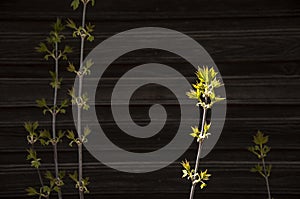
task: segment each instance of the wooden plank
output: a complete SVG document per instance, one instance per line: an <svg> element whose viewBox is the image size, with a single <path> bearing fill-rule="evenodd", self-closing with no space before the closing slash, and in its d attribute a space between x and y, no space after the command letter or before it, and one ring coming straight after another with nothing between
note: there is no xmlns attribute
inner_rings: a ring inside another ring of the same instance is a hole
<svg viewBox="0 0 300 199"><path fill-rule="evenodd" d="M262 77L252 78L244 77L236 78L232 77L224 78L226 92L228 103L236 105L239 104L267 104L296 105L300 103L300 97L299 93L294 91L298 89L300 85L300 81L298 76L292 77L280 77L276 78ZM36 106L35 100L43 98L50 100L52 97L52 90L49 85L50 79L2 78L4 79L0 79L0 91L7 94L7 96L0 96L0 107L21 107ZM136 85L139 81L139 77L134 79L125 79L125 83L121 87L124 94L120 93L120 97L118 101L120 105L126 103L126 99L122 98L129 89L137 86L141 87L132 95L131 104L136 105L151 104L156 103L174 105L179 104L174 94L168 89L156 84ZM102 78L98 87L95 102L96 105L110 105L112 92L119 78ZM68 90L73 87L74 79L65 79L63 83L62 88L59 92L59 101L68 97ZM164 79L173 85L177 85L178 79L181 77L172 77ZM87 79L86 86L96 83L96 79ZM182 87L183 93L180 99L185 100L189 99L184 94L184 89ZM195 81L195 77L187 77L187 80L192 83Z"/></svg>
<svg viewBox="0 0 300 199"><path fill-rule="evenodd" d="M236 36L203 38L195 36L193 38L205 48L216 62L220 61L222 62L231 60L238 61L258 60L263 61L283 61L281 60L290 61L299 61L300 49L298 42L299 38L299 33L294 33L293 35L287 34L283 34L276 36L259 36L253 35L244 37L241 35ZM29 60L33 64L40 60L40 55L33 51L38 42L43 40L43 37L37 37L33 38L27 36L18 38L14 37L10 39L8 38L0 40L0 45L4 47L0 52L2 56L0 59L1 63L22 62L28 63ZM131 60L131 62L139 62L143 61L150 62L156 60L157 52L153 50L151 51L134 52L126 56L127 60ZM103 40L98 37L93 45L87 44L86 53L92 50L99 41ZM65 42L74 47L78 42L72 39ZM168 52L167 59L175 59L177 56ZM14 55L15 49L22 53L17 57ZM36 40L36 44L31 41ZM73 60L72 56L69 60ZM185 50L191 50L190 48ZM149 39L151 40L150 34ZM105 49L109 51L110 49Z"/></svg>
<svg viewBox="0 0 300 199"><path fill-rule="evenodd" d="M165 0L163 4L158 0L150 0L146 2L142 2L137 0L132 1L112 0L105 0L100 2L97 2L94 8L89 10L90 16L97 17L102 16L109 17L113 16L106 13L115 13L114 17L118 17L116 12L137 13L141 16L145 13L162 13L166 12L179 13L186 13L186 15L197 13L198 16L210 17L212 18L230 16L243 16L247 17L252 16L252 17L263 16L276 16L295 15L299 14L300 7L294 0L281 0L274 2L270 0L259 1L257 0L244 0L242 5L238 0L227 0L225 4L222 0L205 0L200 2L196 0L185 0L177 1ZM29 19L37 19L54 18L62 14L67 15L71 13L74 15L79 13L81 11L73 12L70 6L70 2L58 1L54 4L45 0L41 1L35 0L31 0L30 4L21 0L14 1L2 2L1 5L3 9L1 16L6 18L11 17L17 18L21 16L33 16ZM11 10L16 11L20 15L12 15ZM119 18L126 19L126 16L121 15ZM38 15L42 13L50 13L47 15ZM158 15L160 17L164 16Z"/></svg>
<svg viewBox="0 0 300 199"><path fill-rule="evenodd" d="M300 75L300 61L258 61L254 60L244 61L231 61L229 60L225 62L215 62L222 75L225 82L227 78L235 78L239 79L244 78L275 78L282 77L291 78L291 79ZM11 80L15 79L17 85L18 78L24 78L24 82L28 78L49 78L48 70L53 70L53 65L51 61L49 62L40 59L33 63L27 63L22 62L6 63L0 62L1 72L0 77L4 80ZM120 59L118 64L116 63L112 64L107 70L104 75L105 78L119 77L131 68L137 65L148 63L145 61L139 61L135 59ZM169 66L177 70L186 77L190 77L194 75L194 69L187 70L188 64L180 59L167 59L169 58L156 55L155 58L161 63ZM66 78L74 78L74 75L66 70L67 64L62 63L60 66L60 74L66 81ZM37 58L41 56L38 54Z"/></svg>
<svg viewBox="0 0 300 199"><path fill-rule="evenodd" d="M85 176L91 176L92 182L90 188L92 193L97 194L108 194L112 192L120 194L125 192L130 193L149 193L149 192L166 194L171 193L188 193L189 183L182 179L181 178L181 169L178 163L170 166L162 170L154 172L142 174L134 174L118 172L112 169L106 168L99 164L85 165ZM254 191L261 194L265 192L264 180L254 174L249 172L249 168L252 165L245 164L244 166L240 165L223 165L223 168L216 167L212 165L203 164L203 167L207 167L213 175L209 183L208 187L204 192L207 194L216 194L220 193L231 194L241 194L250 193ZM275 195L284 193L294 195L299 194L299 187L287 180L292 174L295 180L299 180L299 171L297 167L295 168L290 167L287 171L285 166L283 167L274 164L273 175L272 173L271 184ZM1 195L7 195L14 194L19 195L24 194L24 186L32 185L32 178L36 175L33 169L18 168L18 171L6 172L0 174L3 179L8 179L5 187L5 191L1 192ZM70 184L65 191L68 193L72 190ZM67 172L71 172L76 167L70 167ZM15 174L14 178L10 177ZM240 180L242 175L243 181ZM231 179L225 181L224 179Z"/></svg>

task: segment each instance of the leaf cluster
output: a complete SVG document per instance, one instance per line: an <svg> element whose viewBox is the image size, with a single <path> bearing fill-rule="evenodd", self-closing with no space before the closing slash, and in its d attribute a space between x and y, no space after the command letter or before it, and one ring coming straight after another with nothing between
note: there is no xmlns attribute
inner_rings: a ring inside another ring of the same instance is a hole
<svg viewBox="0 0 300 199"><path fill-rule="evenodd" d="M264 134L260 131L259 130L255 136L253 136L253 142L256 144L253 146L248 147L248 150L258 157L258 159L262 159L266 157L268 153L271 149L271 148L266 145L265 145L268 141L268 136L264 136Z"/></svg>
<svg viewBox="0 0 300 199"><path fill-rule="evenodd" d="M44 198L48 199L52 191L58 192L57 193L61 191L61 186L65 185L64 184L62 180L64 178L65 174L65 172L59 172L59 177L57 178L56 179L50 171L46 171L45 176L45 178L49 180L49 185L45 185L39 188L39 190L36 189L32 187L28 187L26 190L28 196L39 196L39 199Z"/></svg>
<svg viewBox="0 0 300 199"><path fill-rule="evenodd" d="M78 70L76 70L75 66L71 63L69 63L69 66L67 68L68 71L76 74L77 76L90 75L91 71L90 72L91 65L92 67L94 63L90 58L89 61L88 59L84 65L83 65L82 69Z"/></svg>
<svg viewBox="0 0 300 199"><path fill-rule="evenodd" d="M209 68L205 66L201 68L199 67L197 73L196 71L197 80L198 78L197 83L193 84L194 89L192 89L188 92L186 93L189 98L198 100L197 106L201 105L203 108L207 109L212 107L214 103L220 102L221 101L225 99L218 96L216 96L215 89L220 87L223 86L220 81L217 77L217 73L212 66L209 70Z"/></svg>
<svg viewBox="0 0 300 199"><path fill-rule="evenodd" d="M56 115L60 113L65 114L66 112L66 108L68 107L69 101L68 99L63 100L60 104L60 105L51 106L51 107L47 105L47 103L46 99L43 98L41 99L36 100L37 106L41 108L43 108L43 114L46 114L48 112L53 115L53 114Z"/></svg>
<svg viewBox="0 0 300 199"><path fill-rule="evenodd" d="M205 122L203 131L199 131L199 129L196 125L195 127L191 127L193 132L189 134L193 137L196 138L197 138L197 142L203 142L203 140L208 138L208 136L212 134L208 133L208 131L211 125L211 124L212 123L208 124Z"/></svg>
<svg viewBox="0 0 300 199"><path fill-rule="evenodd" d="M210 179L208 178L212 175L207 173L207 169L204 171L200 171L200 173L194 171L196 170L192 169L191 168L190 163L186 160L181 163L184 169L182 171L183 173L182 178L187 178L187 179L192 181L192 184L196 184L200 183L200 188L202 189L207 186L206 182Z"/></svg>
<svg viewBox="0 0 300 199"><path fill-rule="evenodd" d="M79 108L83 108L83 110L88 110L90 106L88 105L88 101L89 99L87 95L87 93L82 94L82 96L76 96L75 91L75 89L73 88L69 90L69 94L71 97L71 102L73 105L77 105Z"/></svg>
<svg viewBox="0 0 300 199"><path fill-rule="evenodd" d="M75 142L78 145L80 145L87 142L89 140L87 139L88 135L92 132L91 131L88 127L85 127L83 133L84 134L80 136L82 137L76 137L74 131L70 130L67 131L67 133L66 137L71 140L70 141L69 146L71 146L72 147Z"/></svg>
<svg viewBox="0 0 300 199"><path fill-rule="evenodd" d="M269 177L271 173L272 165L267 165L264 169L264 158L266 158L268 153L271 149L268 145L264 145L268 143L269 137L264 135L261 131L258 131L256 135L253 136L253 143L256 145L248 147L248 150L255 155L258 159L262 160L263 164L263 165L259 164L256 165L249 171L254 172L258 172L261 176L265 178Z"/></svg>
<svg viewBox="0 0 300 199"><path fill-rule="evenodd" d="M76 183L75 186L79 191L85 193L89 193L89 191L87 187L88 186L90 182L89 181L89 177L84 178L82 179L78 179L78 174L76 170L73 174L69 174L69 177Z"/></svg>
<svg viewBox="0 0 300 199"><path fill-rule="evenodd" d="M84 4L89 4L87 3L91 2L91 5L94 6L95 4L95 0L77 0L73 0L71 4L71 6L73 9L74 10L75 10L79 7L80 3L80 1Z"/></svg>
<svg viewBox="0 0 300 199"><path fill-rule="evenodd" d="M62 42L62 38L63 40L65 38L63 34L60 33L65 29L65 25L63 25L60 19L56 19L58 20L52 25L53 29L54 30L50 31L49 36L47 37L45 42L43 42L39 43L39 46L35 48L38 51L36 52L44 53L44 59L48 60L50 57L54 59L55 60L59 60L61 57L63 60L67 60L67 54L68 54L72 52L72 48L70 46L66 45L63 50L60 50L56 48L57 44Z"/></svg>
<svg viewBox="0 0 300 199"><path fill-rule="evenodd" d="M95 25L90 24L92 23L87 23L84 27L82 26L78 26L78 28L76 24L73 20L69 19L67 21L67 27L68 27L74 30L73 33L73 37L77 37L78 36L82 38L82 39L86 39L91 42L94 40L94 36L91 34L94 30Z"/></svg>

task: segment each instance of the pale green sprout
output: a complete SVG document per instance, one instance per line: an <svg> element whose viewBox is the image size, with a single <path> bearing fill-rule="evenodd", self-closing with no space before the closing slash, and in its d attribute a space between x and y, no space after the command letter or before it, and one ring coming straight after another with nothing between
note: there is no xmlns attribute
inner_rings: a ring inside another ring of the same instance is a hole
<svg viewBox="0 0 300 199"><path fill-rule="evenodd" d="M194 133L189 134L193 137L197 138L197 142L203 141L204 139L208 138L208 136L212 134L208 133L209 127L210 129L211 124L207 124L205 121L204 130L203 132L200 132L198 127L197 126L193 127L191 127L193 132Z"/></svg>
<svg viewBox="0 0 300 199"><path fill-rule="evenodd" d="M272 199L271 195L269 183L269 178L271 173L272 165L266 165L265 162L265 157L266 159L268 152L272 149L266 145L264 145L268 142L269 138L268 136L264 136L264 134L260 131L259 130L255 136L253 136L253 138L254 146L248 147L248 150L254 154L260 161L261 159L261 164L258 164L253 167L250 171L259 173L265 180L268 194L268 199Z"/></svg>
<svg viewBox="0 0 300 199"><path fill-rule="evenodd" d="M212 134L208 132L210 128L211 124L206 122L206 114L208 109L211 109L214 104L226 99L218 96L217 97L215 90L223 85L217 77L217 73L212 66L209 70L209 68L205 66L201 68L199 67L196 73L197 79L196 83L191 85L195 88L185 94L191 99L196 99L197 101L196 106L200 106L203 108L203 112L201 128L197 126L191 127L193 132L189 134L196 139L199 144L197 156L195 165L195 169L191 169L190 164L187 160L181 163L184 168L182 171L183 173L183 177L187 177L187 179L192 181L192 185L190 195L190 199L193 199L194 195L195 187L196 184L200 183L200 188L202 189L207 186L206 180L207 182L211 174L207 174L207 170L198 172L198 166L199 166L201 150L203 142Z"/></svg>
<svg viewBox="0 0 300 199"><path fill-rule="evenodd" d="M183 173L182 178L187 178L188 180L192 180L192 184L196 184L200 183L200 188L202 189L207 186L206 182L204 181L208 181L211 174L208 174L207 172L207 168L204 172L200 171L200 174L195 172L195 170L193 169L191 169L189 162L186 160L181 163L184 169L182 171Z"/></svg>

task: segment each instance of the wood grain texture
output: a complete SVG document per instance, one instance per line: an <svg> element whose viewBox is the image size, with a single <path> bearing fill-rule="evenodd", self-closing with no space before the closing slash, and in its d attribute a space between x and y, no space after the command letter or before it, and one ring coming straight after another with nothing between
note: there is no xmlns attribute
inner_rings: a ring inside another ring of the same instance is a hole
<svg viewBox="0 0 300 199"><path fill-rule="evenodd" d="M87 43L85 53L89 52L100 42L119 32L133 28L149 26L170 28L184 33L196 40L209 52L219 69L225 83L228 102L226 122L221 136L212 152L204 158L201 168L208 168L213 175L206 190L197 190L196 198L251 199L266 198L264 181L248 169L258 161L245 148L251 144L252 135L259 129L269 135L272 149L267 161L273 164L273 171L270 181L274 198L298 199L300 195L300 154L300 93L300 2L296 0L171 0L101 0L97 0L94 8L88 11L87 19L96 25L94 43ZM26 134L22 126L24 121L33 121L38 120L42 128L51 128L50 117L43 116L41 110L35 106L35 98L52 99L48 71L52 70L53 64L42 59L41 55L34 51L34 47L47 36L51 23L58 17L80 19L80 10L73 12L69 5L70 1L28 0L11 0L0 2L0 150L0 198L27 198L24 189L29 186L38 185L37 175L26 160ZM160 50L146 49L128 53L115 60L109 67L99 85L95 103L100 122L110 140L124 149L141 153L158 149L168 143L178 128L178 102L171 92L156 85L147 85L133 95L131 102L132 117L137 124L144 125L149 123L148 111L151 104L156 103L162 104L168 111L168 121L162 131L155 137L146 141L130 139L117 128L110 110L110 94L119 77L133 67L150 62L166 64L177 70L191 82L194 82L194 72L184 59L174 54ZM91 193L87 198L127 199L132 198L154 199L152 198L179 199L188 197L189 183L181 178L180 161L186 158L191 160L195 159L197 146L195 142L178 160L162 170L141 174L122 173L105 166L84 150L84 173L91 178ZM69 148L66 140L59 146L61 167L69 173L76 168L76 148ZM59 100L66 98L68 89L73 85L75 76L66 71L67 62L60 65L60 74L65 77L59 94ZM51 147L38 147L39 153L43 159L44 164L43 171L53 168ZM59 129L75 129L70 107L67 114L59 117L58 125ZM68 35L65 41L75 49L69 60L78 63L78 42L71 37L69 31L64 31ZM64 191L65 199L78 198L72 183L69 181ZM135 162L115 162L125 167L131 167ZM134 84L129 79L124 85L124 92ZM142 166L147 167L163 163L150 161ZM124 107L125 100L121 98L119 106ZM169 77L175 84L178 77ZM130 121L122 121L130 127ZM113 149L108 148L104 151L108 153Z"/></svg>

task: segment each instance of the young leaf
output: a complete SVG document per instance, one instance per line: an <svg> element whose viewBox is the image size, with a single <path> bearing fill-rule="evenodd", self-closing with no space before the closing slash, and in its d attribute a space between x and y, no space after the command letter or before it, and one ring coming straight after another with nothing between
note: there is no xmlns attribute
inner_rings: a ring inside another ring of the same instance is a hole
<svg viewBox="0 0 300 199"><path fill-rule="evenodd" d="M260 145L264 144L268 142L268 136L264 136L264 134L260 131L259 130L255 136L253 136L253 142L258 145Z"/></svg>
<svg viewBox="0 0 300 199"><path fill-rule="evenodd" d="M39 46L35 48L37 52L39 52L43 53L48 52L49 53L50 52L47 47L45 43L41 42L40 44L39 42Z"/></svg>
<svg viewBox="0 0 300 199"><path fill-rule="evenodd" d="M78 0L73 0L71 4L71 6L73 9L74 10L75 10L79 7L80 1Z"/></svg>
<svg viewBox="0 0 300 199"><path fill-rule="evenodd" d="M69 62L69 66L67 68L68 71L71 72L77 72L74 65L73 64Z"/></svg>
<svg viewBox="0 0 300 199"><path fill-rule="evenodd" d="M73 171L75 172L73 174L69 174L69 176L73 181L78 182L78 176L77 171Z"/></svg>
<svg viewBox="0 0 300 199"><path fill-rule="evenodd" d="M87 127L85 127L84 130L84 136L87 137L91 132L91 130Z"/></svg>
<svg viewBox="0 0 300 199"><path fill-rule="evenodd" d="M42 108L47 107L47 103L45 99L43 97L42 99L38 100L40 99L36 100L36 102L38 107Z"/></svg>
<svg viewBox="0 0 300 199"><path fill-rule="evenodd" d="M53 24L53 28L56 33L59 33L65 29L64 24L63 26L62 22L60 18L57 18L56 22Z"/></svg>
<svg viewBox="0 0 300 199"><path fill-rule="evenodd" d="M68 27L72 29L77 30L77 29L76 25L74 21L70 19L68 19L67 22L67 27ZM77 0L75 0L75 1L76 1ZM78 0L78 1L79 1L80 0Z"/></svg>
<svg viewBox="0 0 300 199"><path fill-rule="evenodd" d="M26 190L28 196L33 196L38 195L40 194L36 191L37 190L32 187L28 187Z"/></svg>

